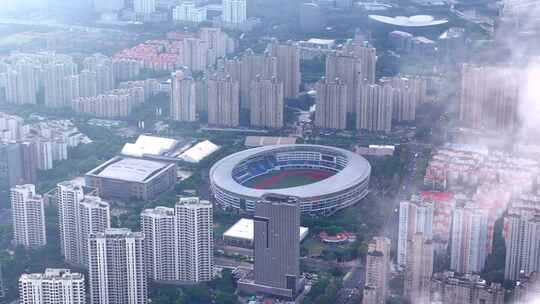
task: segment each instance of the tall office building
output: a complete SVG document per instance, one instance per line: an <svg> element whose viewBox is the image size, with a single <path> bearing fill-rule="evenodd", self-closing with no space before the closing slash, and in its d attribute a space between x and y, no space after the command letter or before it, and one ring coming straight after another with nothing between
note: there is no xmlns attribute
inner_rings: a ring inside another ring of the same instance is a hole
<svg viewBox="0 0 540 304"><path fill-rule="evenodd" d="M514 281L519 279L520 274L527 276L534 272L540 271L540 217L535 216L533 212L527 211L515 212L509 211L510 214L504 218L506 249L505 279Z"/></svg>
<svg viewBox="0 0 540 304"><path fill-rule="evenodd" d="M146 304L148 300L147 287L147 273L145 268L144 253L144 234L139 232L132 232L131 230L123 228L110 228L104 232L91 234L89 237L89 272L90 296L92 304Z"/></svg>
<svg viewBox="0 0 540 304"><path fill-rule="evenodd" d="M233 24L241 24L246 22L247 18L247 0L223 0L222 3L223 6L222 21L226 23Z"/></svg>
<svg viewBox="0 0 540 304"><path fill-rule="evenodd" d="M59 219L60 235L62 254L67 262L79 265L84 267L88 267L88 236L92 233L104 232L110 225L110 209L109 205L98 197L84 194L83 187L75 182L65 181L57 185L56 192L56 198L58 209Z"/></svg>
<svg viewBox="0 0 540 304"><path fill-rule="evenodd" d="M182 281L199 282L210 281L213 277L213 213L212 204L208 201L199 200L197 197L188 197L186 198L181 198L175 207L177 246L176 254L179 258L178 263L178 280Z"/></svg>
<svg viewBox="0 0 540 304"><path fill-rule="evenodd" d="M346 129L347 113L348 87L339 79L330 80L326 79L322 79L316 83L315 89L317 93L316 100L315 125L320 128L327 129Z"/></svg>
<svg viewBox="0 0 540 304"><path fill-rule="evenodd" d="M404 267L406 264L408 252L408 243L416 233L421 233L428 240L432 240L434 208L432 204L419 202L405 201L401 201L399 209L398 237L397 254L397 264Z"/></svg>
<svg viewBox="0 0 540 304"><path fill-rule="evenodd" d="M42 273L22 274L19 280L19 295L21 304L86 304L85 281L84 276L79 273L73 273L68 269L49 269Z"/></svg>
<svg viewBox="0 0 540 304"><path fill-rule="evenodd" d="M265 80L258 75L251 84L250 101L251 101L250 122L251 126L270 128L282 128L284 124L283 110L284 110L283 84L277 81L275 77L271 79Z"/></svg>
<svg viewBox="0 0 540 304"><path fill-rule="evenodd" d="M458 275L452 272L447 271L442 273L435 274L431 282L432 288L432 298L430 303L459 304L467 303L498 304L504 304L505 290L501 284L495 283L487 284L485 280L481 279L479 275L473 275L469 274L463 275Z"/></svg>
<svg viewBox="0 0 540 304"><path fill-rule="evenodd" d="M455 210L452 219L451 248L450 252L451 258L450 269L462 273L478 273L483 270L487 255L488 221L487 216L480 210L474 208L474 206L466 206Z"/></svg>
<svg viewBox="0 0 540 304"><path fill-rule="evenodd" d="M152 14L156 11L156 5L155 0L133 0L133 7L135 14L141 17L146 18Z"/></svg>
<svg viewBox="0 0 540 304"><path fill-rule="evenodd" d="M297 199L275 194L266 194L263 199L255 204L254 221L254 282L241 282L241 288L251 292L259 292L294 299L299 291L301 286L299 265L300 259L299 236L297 232L300 228L300 209Z"/></svg>
<svg viewBox="0 0 540 304"><path fill-rule="evenodd" d="M357 129L362 129L372 131L390 132L392 124L392 112L393 90L391 86L385 85L384 86L373 84L362 83L360 86L359 103L357 106L357 113L356 117Z"/></svg>
<svg viewBox="0 0 540 304"><path fill-rule="evenodd" d="M37 248L46 245L46 232L45 223L44 204L42 196L36 194L34 185L30 184L23 185L17 185L11 189L11 205L13 221L14 237L15 244L30 248Z"/></svg>
<svg viewBox="0 0 540 304"><path fill-rule="evenodd" d="M333 52L326 56L326 79L332 80L338 78L347 86L347 113L356 114L356 107L358 96L358 85L362 82L360 60L351 54L347 55L341 55L336 52Z"/></svg>
<svg viewBox="0 0 540 304"><path fill-rule="evenodd" d="M353 56L360 61L360 74L361 80L371 84L375 83L376 73L376 61L377 63L376 49L370 46L367 42L363 41L352 40L348 40L342 47L342 54L348 56Z"/></svg>
<svg viewBox="0 0 540 304"><path fill-rule="evenodd" d="M277 79L284 84L284 94L285 98L297 98L298 96L301 82L300 61L300 50L298 44L292 42L288 42L284 44L280 44L276 39L269 44L267 49L269 53L269 55L277 58Z"/></svg>
<svg viewBox="0 0 540 304"><path fill-rule="evenodd" d="M421 304L430 304L430 284L433 273L433 258L434 256L433 245L431 241L426 239L422 233L415 233L411 239L407 242L408 250L405 272L404 289L404 296L410 303Z"/></svg>
<svg viewBox="0 0 540 304"><path fill-rule="evenodd" d="M196 81L189 77L186 77L183 71L177 71L172 74L172 81L171 104L170 108L171 118L176 121L187 122L193 122L197 119L196 115L197 111L196 107L197 103L197 98Z"/></svg>
<svg viewBox="0 0 540 304"><path fill-rule="evenodd" d="M484 128L490 130L511 130L517 126L518 112L520 93L520 89L522 82L521 71L517 69L504 67L482 66L477 66L468 64L464 64L462 68L462 76L461 95L459 105L459 110L460 120L467 126L473 128Z"/></svg>
<svg viewBox="0 0 540 304"><path fill-rule="evenodd" d="M145 236L145 255L148 277L157 281L173 281L196 282L210 281L213 277L213 251L212 206L208 201L200 201L197 197L181 198L174 208L160 207L144 210L141 214L142 231Z"/></svg>
<svg viewBox="0 0 540 304"><path fill-rule="evenodd" d="M239 82L234 80L228 75L224 77L220 77L215 75L207 80L208 98L208 123L211 125L217 125L221 126L234 127L239 125Z"/></svg>
<svg viewBox="0 0 540 304"><path fill-rule="evenodd" d="M178 268L177 241L175 208L159 207L152 209L145 209L141 214L141 231L145 236L145 255L146 267L148 278L157 281L173 281L178 279Z"/></svg>
<svg viewBox="0 0 540 304"><path fill-rule="evenodd" d="M390 252L391 244L390 239L383 237L374 237L368 246L368 251L366 259L366 276L365 285L370 287L366 289L367 293L363 299L363 304L386 304L386 299L388 287L390 263ZM374 295L370 294L374 291Z"/></svg>

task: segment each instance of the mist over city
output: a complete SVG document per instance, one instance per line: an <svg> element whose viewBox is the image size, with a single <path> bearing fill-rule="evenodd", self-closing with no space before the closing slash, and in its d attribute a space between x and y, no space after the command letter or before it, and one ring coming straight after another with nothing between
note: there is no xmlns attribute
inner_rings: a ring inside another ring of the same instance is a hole
<svg viewBox="0 0 540 304"><path fill-rule="evenodd" d="M540 304L540 0L24 0L0 0L0 304Z"/></svg>

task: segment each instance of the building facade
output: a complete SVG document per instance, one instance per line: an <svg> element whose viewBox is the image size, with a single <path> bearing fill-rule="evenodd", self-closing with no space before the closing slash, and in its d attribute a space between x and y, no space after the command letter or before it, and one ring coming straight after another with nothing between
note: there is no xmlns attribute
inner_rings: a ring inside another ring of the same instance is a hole
<svg viewBox="0 0 540 304"><path fill-rule="evenodd" d="M73 273L68 269L46 269L44 273L23 274L19 280L19 295L21 304L86 304L85 282L85 277L79 273Z"/></svg>
<svg viewBox="0 0 540 304"><path fill-rule="evenodd" d="M170 108L171 110L171 118L176 121L185 122L192 122L196 121L197 117L196 115L197 111L196 107L197 103L197 98L196 81L190 78L187 78L181 70L172 74L172 81L171 104Z"/></svg>
<svg viewBox="0 0 540 304"><path fill-rule="evenodd" d="M208 95L208 123L211 125L230 127L235 127L239 125L240 98L239 93L239 82L232 79L230 75L225 76L227 77L213 77L207 81Z"/></svg>
<svg viewBox="0 0 540 304"><path fill-rule="evenodd" d="M123 228L111 228L101 233L94 233L89 236L89 272L90 296L92 304L146 304L148 301L147 284L147 273L145 268L144 251L144 234Z"/></svg>
<svg viewBox="0 0 540 304"><path fill-rule="evenodd" d="M415 233L410 241L408 241L407 258L405 270L404 291L404 296L410 303L421 304L430 304L430 297L431 280L433 273L433 266L434 250L432 241L426 239L422 233Z"/></svg>
<svg viewBox="0 0 540 304"><path fill-rule="evenodd" d="M363 304L385 304L387 295L389 275L390 265L390 252L391 244L390 239L382 237L374 237L368 246L368 251L366 259L366 276L365 285L368 286L367 293L364 293Z"/></svg>
<svg viewBox="0 0 540 304"><path fill-rule="evenodd" d="M24 185L18 185L12 188L11 189L11 203L13 227L15 244L30 248L37 248L46 245L47 241L45 223L44 202L42 196L36 194L34 185L30 184L26 184Z"/></svg>
<svg viewBox="0 0 540 304"><path fill-rule="evenodd" d="M283 83L277 81L275 77L266 81L259 76L251 82L250 97L250 122L251 126L277 129L283 127L284 123L283 110L284 112Z"/></svg>

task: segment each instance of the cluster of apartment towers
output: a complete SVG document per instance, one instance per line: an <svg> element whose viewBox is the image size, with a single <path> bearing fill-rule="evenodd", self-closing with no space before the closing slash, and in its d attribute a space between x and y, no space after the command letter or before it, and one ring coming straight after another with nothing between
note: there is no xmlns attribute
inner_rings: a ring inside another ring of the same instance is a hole
<svg viewBox="0 0 540 304"><path fill-rule="evenodd" d="M219 59L215 68L210 69L202 79L195 79L186 71L175 72L172 77L171 118L176 121L187 122L197 121L199 113L207 113L209 125L235 127L240 125L240 112L244 110L249 111L250 125L254 127L271 128L281 128L284 124L284 99L294 99L299 97L301 81L300 62L300 48L296 43L288 42L280 45L276 40L269 43L264 53L258 54L248 49L242 56L231 59ZM356 116L356 129L387 132L391 130L392 119L399 121L410 121L415 119L416 106L426 101L426 81L418 77L397 77L381 79L381 84L375 84L376 50L364 41L358 40L349 40L340 48L326 57L326 76L315 84L316 98L316 108L315 125L323 129L346 129L347 114Z"/></svg>
<svg viewBox="0 0 540 304"><path fill-rule="evenodd" d="M55 190L42 196L37 193L33 184L17 185L11 189L11 198L15 244L30 248L37 248L46 245L45 204L55 204L58 208L58 221L62 254L67 263L88 269L89 293L93 304L110 303L146 304L148 300L147 281L175 283L190 283L210 281L215 277L213 254L213 205L196 197L179 198L174 208L159 206L141 212L141 232L134 232L127 228L111 228L111 211L109 203L99 197L95 189L85 187L73 181L66 181L58 184ZM261 291L292 298L301 288L299 264L300 255L298 231L300 227L300 209L294 198L268 194L258 203L254 214L255 228L255 280L242 283L244 291ZM72 272L68 269L48 269L43 273L23 274L18 282L21 304L50 303L86 303L86 288L84 275Z"/></svg>

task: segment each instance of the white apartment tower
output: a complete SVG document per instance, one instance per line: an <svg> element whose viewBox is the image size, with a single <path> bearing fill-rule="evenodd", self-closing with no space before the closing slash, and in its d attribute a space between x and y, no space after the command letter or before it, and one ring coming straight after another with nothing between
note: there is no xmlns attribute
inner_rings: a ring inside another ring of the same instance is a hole
<svg viewBox="0 0 540 304"><path fill-rule="evenodd" d="M160 207L144 210L141 214L142 231L145 236L145 256L148 278L158 281L174 281L197 282L210 281L213 277L213 237L212 204L207 201L201 201L195 197L181 198L174 208Z"/></svg>
<svg viewBox="0 0 540 304"><path fill-rule="evenodd" d="M175 232L175 208L157 207L153 209L145 209L141 214L141 230L145 236L145 256L148 278L157 281L173 281L177 279L178 258L176 254L176 239L177 235Z"/></svg>
<svg viewBox="0 0 540 304"><path fill-rule="evenodd" d="M85 280L83 275L79 273L71 273L69 269L46 269L44 273L23 274L19 280L20 304L86 304L85 284Z"/></svg>
<svg viewBox="0 0 540 304"><path fill-rule="evenodd" d="M223 0L223 6L222 21L226 23L233 24L241 24L246 22L247 18L247 0Z"/></svg>
<svg viewBox="0 0 540 304"><path fill-rule="evenodd" d="M110 227L110 210L109 205L98 197L92 196L85 196L82 185L69 181L58 183L56 191L56 199L58 208L61 244L62 254L67 262L87 267L88 236L92 233L102 232L106 229Z"/></svg>
<svg viewBox="0 0 540 304"><path fill-rule="evenodd" d="M104 232L91 234L89 237L89 272L90 296L92 304L147 304L148 299L147 288L147 274L145 269L144 252L144 234L140 232L134 232L125 228L109 228Z"/></svg>
<svg viewBox="0 0 540 304"><path fill-rule="evenodd" d="M45 273L39 273L23 274L19 279L19 292L21 304L86 304L86 294L84 288L84 276L79 273L73 273L68 269L54 269L50 268L45 270Z"/></svg>
<svg viewBox="0 0 540 304"><path fill-rule="evenodd" d="M533 212L522 211L521 214L510 214L504 218L505 226L506 254L505 279L510 280L518 280L520 275L530 276L531 273L540 271L540 218L534 216Z"/></svg>
<svg viewBox="0 0 540 304"><path fill-rule="evenodd" d="M156 5L155 0L134 0L133 2L134 12L139 16L147 17L148 16L152 14L156 11Z"/></svg>
<svg viewBox="0 0 540 304"><path fill-rule="evenodd" d="M35 193L35 186L31 184L26 184L24 185L18 185L12 188L11 189L11 204L13 220L14 238L16 244L29 248L35 248L43 246L46 244L46 235L45 224L44 205L43 198Z"/></svg>
<svg viewBox="0 0 540 304"><path fill-rule="evenodd" d="M408 252L407 253L408 243L416 233L421 233L428 240L432 240L433 216L434 210L433 205L426 203L403 201L400 203L399 214L399 224L397 254L397 261L400 266L405 266L406 264Z"/></svg>
<svg viewBox="0 0 540 304"><path fill-rule="evenodd" d="M178 279L182 281L200 282L212 280L213 276L213 213L212 204L208 201L199 200L197 197L189 197L185 198L181 198L175 207L176 225L176 232L178 239L177 245L178 267Z"/></svg>
<svg viewBox="0 0 540 304"><path fill-rule="evenodd" d="M196 90L196 81L191 78L186 77L182 71L177 71L172 74L172 82L171 105L171 118L176 121L185 122L193 122L197 120L196 113L197 109L196 108L197 101Z"/></svg>
<svg viewBox="0 0 540 304"><path fill-rule="evenodd" d="M487 255L488 221L487 216L481 211L473 208L475 206L466 206L466 207L454 210L452 222L451 243L451 258L450 269L457 272L466 274L471 273L478 273L483 270Z"/></svg>

